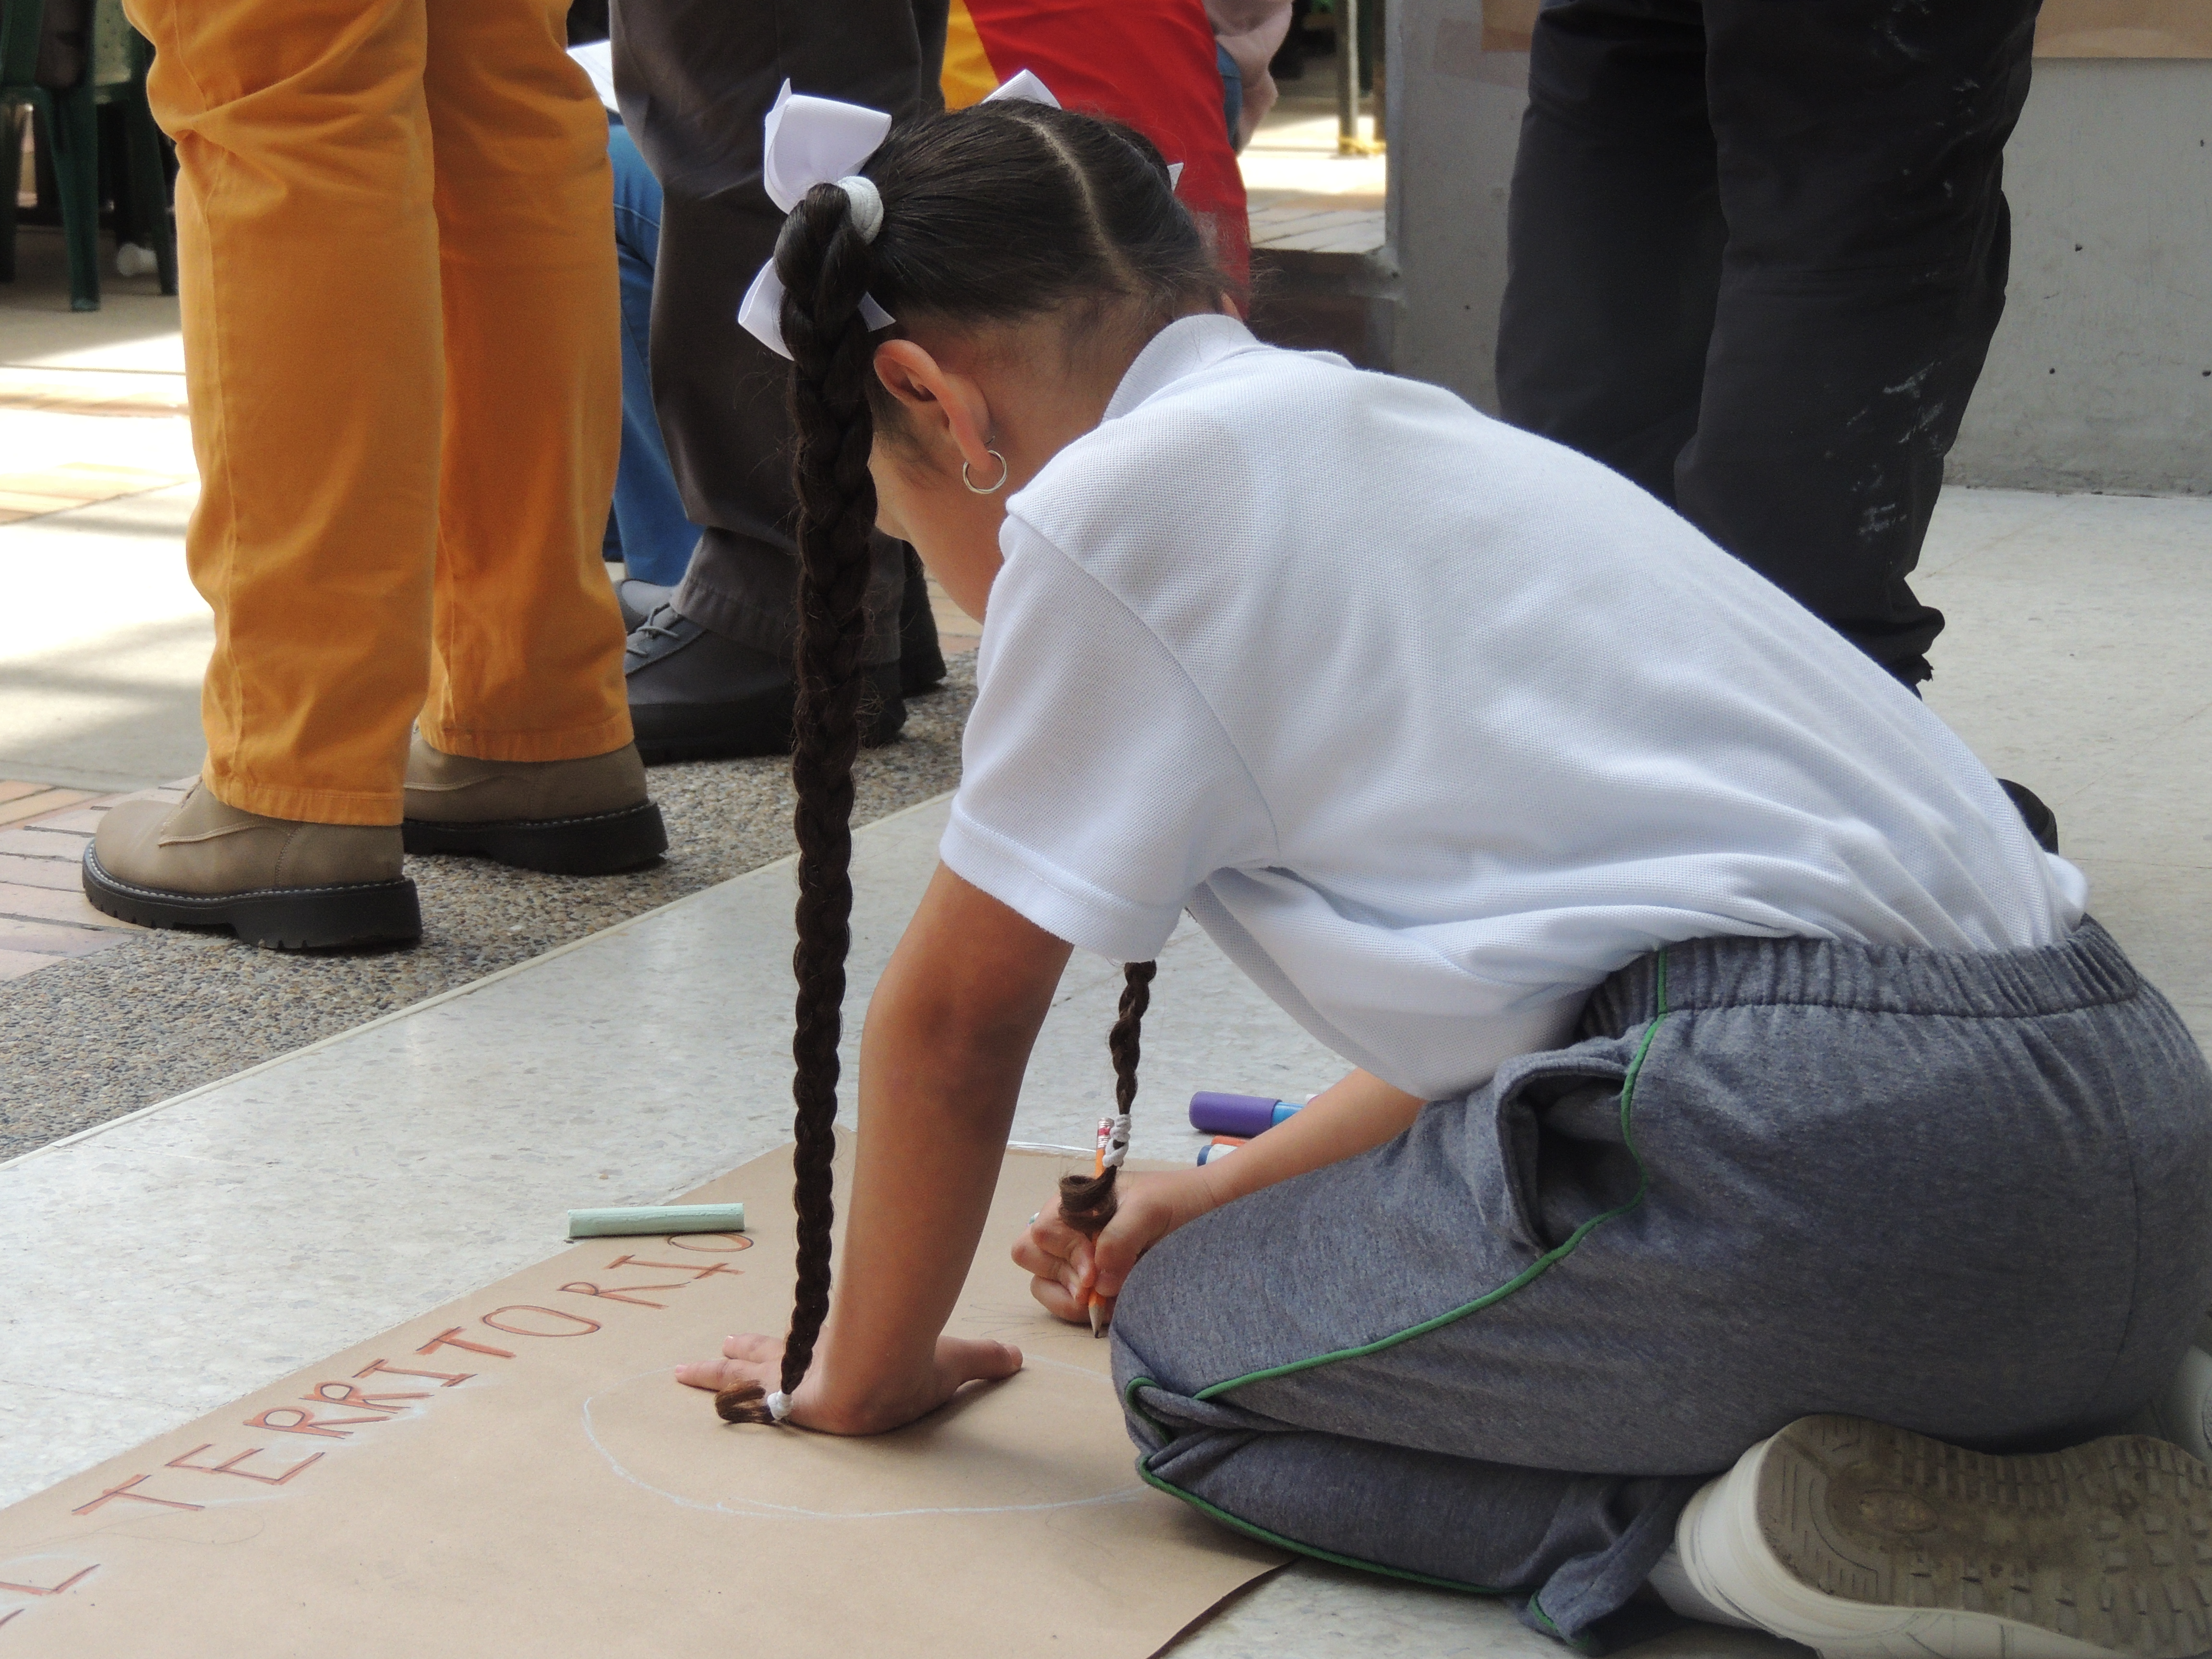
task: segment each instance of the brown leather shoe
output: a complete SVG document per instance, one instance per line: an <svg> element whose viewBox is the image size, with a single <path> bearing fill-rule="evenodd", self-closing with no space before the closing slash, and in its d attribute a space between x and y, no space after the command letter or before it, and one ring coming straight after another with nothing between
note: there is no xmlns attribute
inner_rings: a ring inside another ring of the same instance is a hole
<svg viewBox="0 0 2212 1659"><path fill-rule="evenodd" d="M668 846L660 810L647 797L644 769L635 744L587 759L536 763L489 761L440 752L416 733L410 746L404 795L404 845L409 853L477 854L519 867L560 874L597 875L637 868L655 861Z"/></svg>
<svg viewBox="0 0 2212 1659"><path fill-rule="evenodd" d="M180 803L126 801L109 810L85 856L82 878L87 899L96 909L127 921L157 927L228 927L244 942L289 949L415 942L422 933L416 884L403 876L399 827L294 823L228 806L199 784Z"/></svg>

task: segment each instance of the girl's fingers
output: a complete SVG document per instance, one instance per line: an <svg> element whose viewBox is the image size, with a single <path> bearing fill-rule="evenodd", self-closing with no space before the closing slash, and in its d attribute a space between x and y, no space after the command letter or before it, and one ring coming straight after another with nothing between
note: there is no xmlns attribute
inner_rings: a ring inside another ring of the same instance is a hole
<svg viewBox="0 0 2212 1659"><path fill-rule="evenodd" d="M1017 1263L1034 1273L1051 1271L1046 1264L1065 1261L1075 1249L1088 1243L1083 1236L1066 1225L1055 1212L1030 1224L1017 1238L1012 1254Z"/></svg>
<svg viewBox="0 0 2212 1659"><path fill-rule="evenodd" d="M1023 1367L1023 1356L1018 1347L994 1340L944 1337L939 1340L939 1363L956 1387L971 1381L995 1380L1012 1375Z"/></svg>
<svg viewBox="0 0 2212 1659"><path fill-rule="evenodd" d="M1093 1284L1104 1296L1117 1296L1126 1278L1152 1240L1134 1227L1124 1227L1118 1231L1110 1225L1097 1242Z"/></svg>
<svg viewBox="0 0 2212 1659"><path fill-rule="evenodd" d="M1032 1278L1030 1289L1034 1298L1054 1317L1071 1323L1087 1324L1087 1315L1084 1300L1055 1278L1037 1274Z"/></svg>
<svg viewBox="0 0 2212 1659"><path fill-rule="evenodd" d="M776 1386L784 1344L782 1339L758 1334L739 1334L725 1339L720 1359L689 1363L677 1367L677 1379L686 1385L718 1391L752 1381L771 1389Z"/></svg>
<svg viewBox="0 0 2212 1659"><path fill-rule="evenodd" d="M725 1358L684 1364L676 1368L676 1380L689 1386L717 1392L748 1382L757 1382L768 1389L775 1386L774 1368L761 1364Z"/></svg>

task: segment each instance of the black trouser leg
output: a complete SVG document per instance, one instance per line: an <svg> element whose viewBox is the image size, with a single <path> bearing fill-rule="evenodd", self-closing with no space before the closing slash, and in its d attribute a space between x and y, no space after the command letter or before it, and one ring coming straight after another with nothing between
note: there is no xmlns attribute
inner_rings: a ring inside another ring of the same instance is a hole
<svg viewBox="0 0 2212 1659"><path fill-rule="evenodd" d="M1677 467L1677 500L1685 514L1903 678L1917 680L1943 619L1908 586L1942 483L1943 466L2002 309L2010 239L2002 181L2002 151L2027 93L2036 0L1991 0L1972 6L1893 7L1885 0L1829 0L1818 6L1776 6L1761 0L1707 0L1712 115L1729 238L1698 430Z"/></svg>
<svg viewBox="0 0 2212 1659"><path fill-rule="evenodd" d="M1705 82L1725 240L1692 431L1676 459L1670 498L1687 517L1907 681L1920 679L1942 618L1908 586L1958 427L2002 307L2009 231L2002 189L2002 151L2027 94L2036 0L1998 0L1974 7L1893 7L1881 0L1780 6L1769 0L1704 0ZM1604 277L1551 282L1550 337L1574 343L1585 385L1577 402L1553 397L1543 429L1650 483L1651 459L1622 447L1655 397L1629 307L1592 307L1583 291ZM1573 51L1579 14L1645 18L1656 6L1573 0L1544 12L1532 64L1532 125L1560 122L1559 110L1612 111L1611 143L1626 150L1640 130L1656 149L1662 131L1623 88L1665 88L1670 111L1685 82L1678 63L1632 44L1602 54ZM1543 166L1516 172L1515 253L1560 219L1610 217L1608 200L1573 169ZM1699 274L1647 269L1685 256L1680 239L1632 246L1616 239L1604 252L1614 286L1645 280L1687 290ZM1522 312L1547 299L1547 287L1532 270ZM1519 347L1502 338L1501 370Z"/></svg>
<svg viewBox="0 0 2212 1659"><path fill-rule="evenodd" d="M1505 419L1598 459L1672 504L1675 460L1695 431L1723 237L1705 94L1705 43L1698 0L1570 0L1543 10L1533 37L1529 89L1509 205L1509 269L1497 353L1498 397Z"/></svg>
<svg viewBox="0 0 2212 1659"><path fill-rule="evenodd" d="M762 122L781 84L905 115L936 100L943 36L942 4L928 0L847 0L834 7L789 0L615 0L612 31L618 91L625 125L662 184L665 200L650 334L655 406L688 514L703 530L675 604L682 615L753 648L788 658L795 629L798 568L784 381L789 367L736 325L737 307L757 270L771 255L783 218L761 185ZM870 664L896 660L904 567L901 544L878 537L868 595Z"/></svg>

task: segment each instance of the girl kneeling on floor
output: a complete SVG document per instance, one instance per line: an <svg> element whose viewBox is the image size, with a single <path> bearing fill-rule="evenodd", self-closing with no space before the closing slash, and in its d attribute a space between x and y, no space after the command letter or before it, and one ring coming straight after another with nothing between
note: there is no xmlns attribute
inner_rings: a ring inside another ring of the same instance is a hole
<svg viewBox="0 0 2212 1659"><path fill-rule="evenodd" d="M801 1277L791 1338L742 1337L684 1379L722 1390L726 1414L857 1434L893 1428L1021 1362L1011 1348L942 1335L986 1217L1027 1056L1072 947L1147 964L1185 910L1275 1000L1358 1070L1231 1160L1118 1182L1118 1210L1094 1242L1054 1212L1016 1244L1047 1308L1079 1321L1092 1290L1111 1301L1115 1370L1145 1479L1238 1528L1324 1559L1519 1599L1529 1623L1589 1649L1647 1584L1680 1613L1759 1626L1832 1653L2191 1654L2212 1647L2195 1559L2212 1519L2204 1467L2160 1440L2087 1440L2160 1394L2212 1297L2212 1075L2172 1010L2085 912L2082 877L2037 846L1990 773L1890 676L1660 504L1593 461L1486 418L1443 390L1260 344L1237 317L1158 154L1137 134L1042 104L1001 100L863 138L864 174L804 190L750 316L793 358L807 586L801 652ZM961 782L937 872L868 1010L848 1238L829 1300L827 1177L866 535L908 538L957 602L986 621Z"/></svg>

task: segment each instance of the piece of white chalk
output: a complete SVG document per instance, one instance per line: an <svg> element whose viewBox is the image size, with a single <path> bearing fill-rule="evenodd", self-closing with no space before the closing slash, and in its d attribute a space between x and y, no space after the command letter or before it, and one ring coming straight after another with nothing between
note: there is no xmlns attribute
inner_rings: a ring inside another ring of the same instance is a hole
<svg viewBox="0 0 2212 1659"><path fill-rule="evenodd" d="M663 1235L744 1231L744 1210L742 1203L732 1204L641 1206L572 1210L568 1212L568 1236L571 1240L599 1237Z"/></svg>

